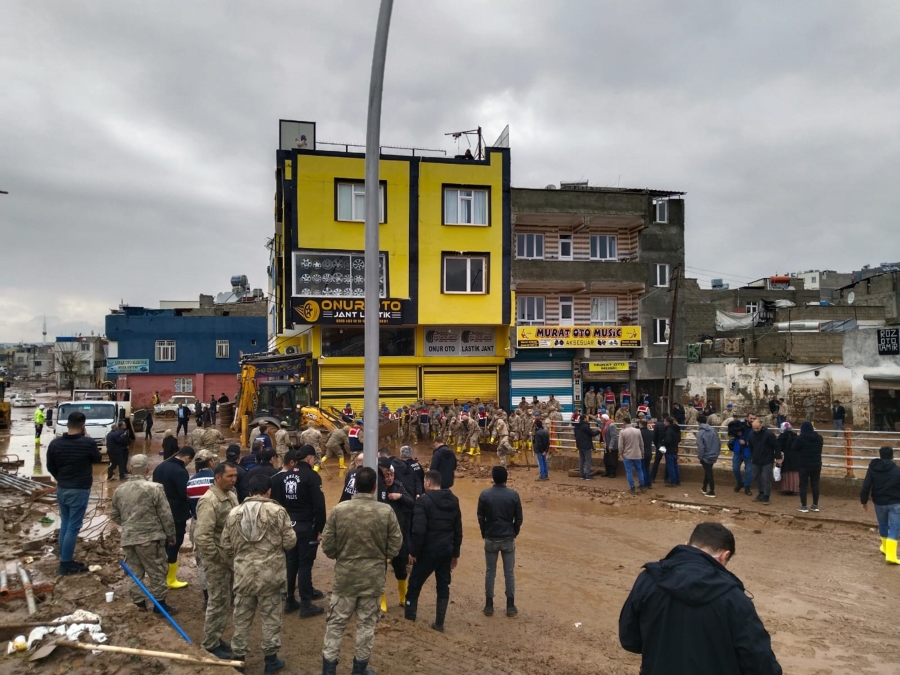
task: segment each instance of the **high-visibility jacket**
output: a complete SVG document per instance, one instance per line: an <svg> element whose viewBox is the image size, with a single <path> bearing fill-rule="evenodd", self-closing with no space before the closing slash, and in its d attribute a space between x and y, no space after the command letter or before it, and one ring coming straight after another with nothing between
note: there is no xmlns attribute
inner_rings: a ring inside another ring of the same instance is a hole
<svg viewBox="0 0 900 675"><path fill-rule="evenodd" d="M34 416L34 423L41 425L45 424L46 418L45 411L39 408L35 411Z"/></svg>
<svg viewBox="0 0 900 675"><path fill-rule="evenodd" d="M487 417L488 417L486 412L479 411L478 414L478 423L480 427L485 427L487 422Z"/></svg>
<svg viewBox="0 0 900 675"><path fill-rule="evenodd" d="M351 452L357 452L363 449L361 434L362 429L358 426L353 426L348 432L348 438Z"/></svg>

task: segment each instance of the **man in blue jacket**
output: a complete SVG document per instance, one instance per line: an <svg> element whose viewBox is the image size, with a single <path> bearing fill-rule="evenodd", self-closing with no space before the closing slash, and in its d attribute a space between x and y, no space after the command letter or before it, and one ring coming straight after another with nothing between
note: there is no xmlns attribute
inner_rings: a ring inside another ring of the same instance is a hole
<svg viewBox="0 0 900 675"><path fill-rule="evenodd" d="M743 488L746 495L752 495L751 489L753 474L751 458L750 440L753 433L752 424L756 417L753 413L748 413L744 421L735 419L728 423L727 432L730 438L729 445L732 451L732 467L736 482L734 492L739 492ZM741 471L742 464L744 468L744 473L742 478Z"/></svg>
<svg viewBox="0 0 900 675"><path fill-rule="evenodd" d="M645 565L621 611L619 621L619 640L625 650L642 655L641 675L669 675L677 673L728 675L782 675L782 670L772 650L770 638L740 580L724 568L736 553L734 535L720 523L706 522L697 525L686 545L676 546L663 560Z"/></svg>

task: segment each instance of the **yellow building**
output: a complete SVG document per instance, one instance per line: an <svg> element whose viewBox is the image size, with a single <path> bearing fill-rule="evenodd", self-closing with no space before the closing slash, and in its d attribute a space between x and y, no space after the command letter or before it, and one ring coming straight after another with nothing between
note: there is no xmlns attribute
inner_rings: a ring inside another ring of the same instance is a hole
<svg viewBox="0 0 900 675"><path fill-rule="evenodd" d="M446 403L508 398L509 329L511 316L510 271L510 172L508 148L487 148L483 159L474 159L381 154L380 166L381 225L380 230L381 307L380 400L393 410L422 398ZM320 405L363 407L364 266L364 155L342 146L315 146L315 123L281 121L281 149L277 152L275 235L272 244L270 275L274 301L270 347L280 352L311 351Z"/></svg>

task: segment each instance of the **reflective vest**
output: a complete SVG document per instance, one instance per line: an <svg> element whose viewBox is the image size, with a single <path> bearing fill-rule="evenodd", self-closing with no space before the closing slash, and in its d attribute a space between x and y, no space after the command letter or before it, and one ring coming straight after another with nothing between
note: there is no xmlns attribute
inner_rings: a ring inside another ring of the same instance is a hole
<svg viewBox="0 0 900 675"><path fill-rule="evenodd" d="M577 423L580 419L581 415L577 410L573 412L572 417L571 419L572 423Z"/></svg>
<svg viewBox="0 0 900 675"><path fill-rule="evenodd" d="M361 450L362 446L362 442L360 438L360 432L362 431L360 427L354 425L348 432L348 437L351 451Z"/></svg>
<svg viewBox="0 0 900 675"><path fill-rule="evenodd" d="M487 413L485 412L479 411L478 414L478 423L480 427L485 427L487 422Z"/></svg>
<svg viewBox="0 0 900 675"><path fill-rule="evenodd" d="M351 416L354 414L352 408L344 408L342 412L344 415Z"/></svg>
<svg viewBox="0 0 900 675"><path fill-rule="evenodd" d="M615 403L615 396L614 392L610 391L609 391L605 393L605 401L608 403Z"/></svg>

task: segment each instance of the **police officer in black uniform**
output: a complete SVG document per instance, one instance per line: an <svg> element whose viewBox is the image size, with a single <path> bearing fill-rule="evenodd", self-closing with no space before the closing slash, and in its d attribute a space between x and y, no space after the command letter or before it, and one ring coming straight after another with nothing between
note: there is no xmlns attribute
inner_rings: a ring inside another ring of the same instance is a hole
<svg viewBox="0 0 900 675"><path fill-rule="evenodd" d="M396 476L410 495L416 498L424 492L424 470L419 463L418 460L413 458L413 452L411 446L405 445L400 448L401 458L391 457L391 463L395 470Z"/></svg>
<svg viewBox="0 0 900 675"><path fill-rule="evenodd" d="M313 600L323 599L324 594L312 586L312 568L317 552L320 538L326 522L326 510L321 478L313 469L316 458L315 449L310 445L305 445L297 449L290 449L285 456L285 467L295 462L293 468L278 473L272 477L272 498L287 510L297 537L297 545L286 553L288 586L285 613L299 609L301 618L316 616L325 612L322 607L312 604ZM294 588L299 585L300 604L294 598Z"/></svg>

